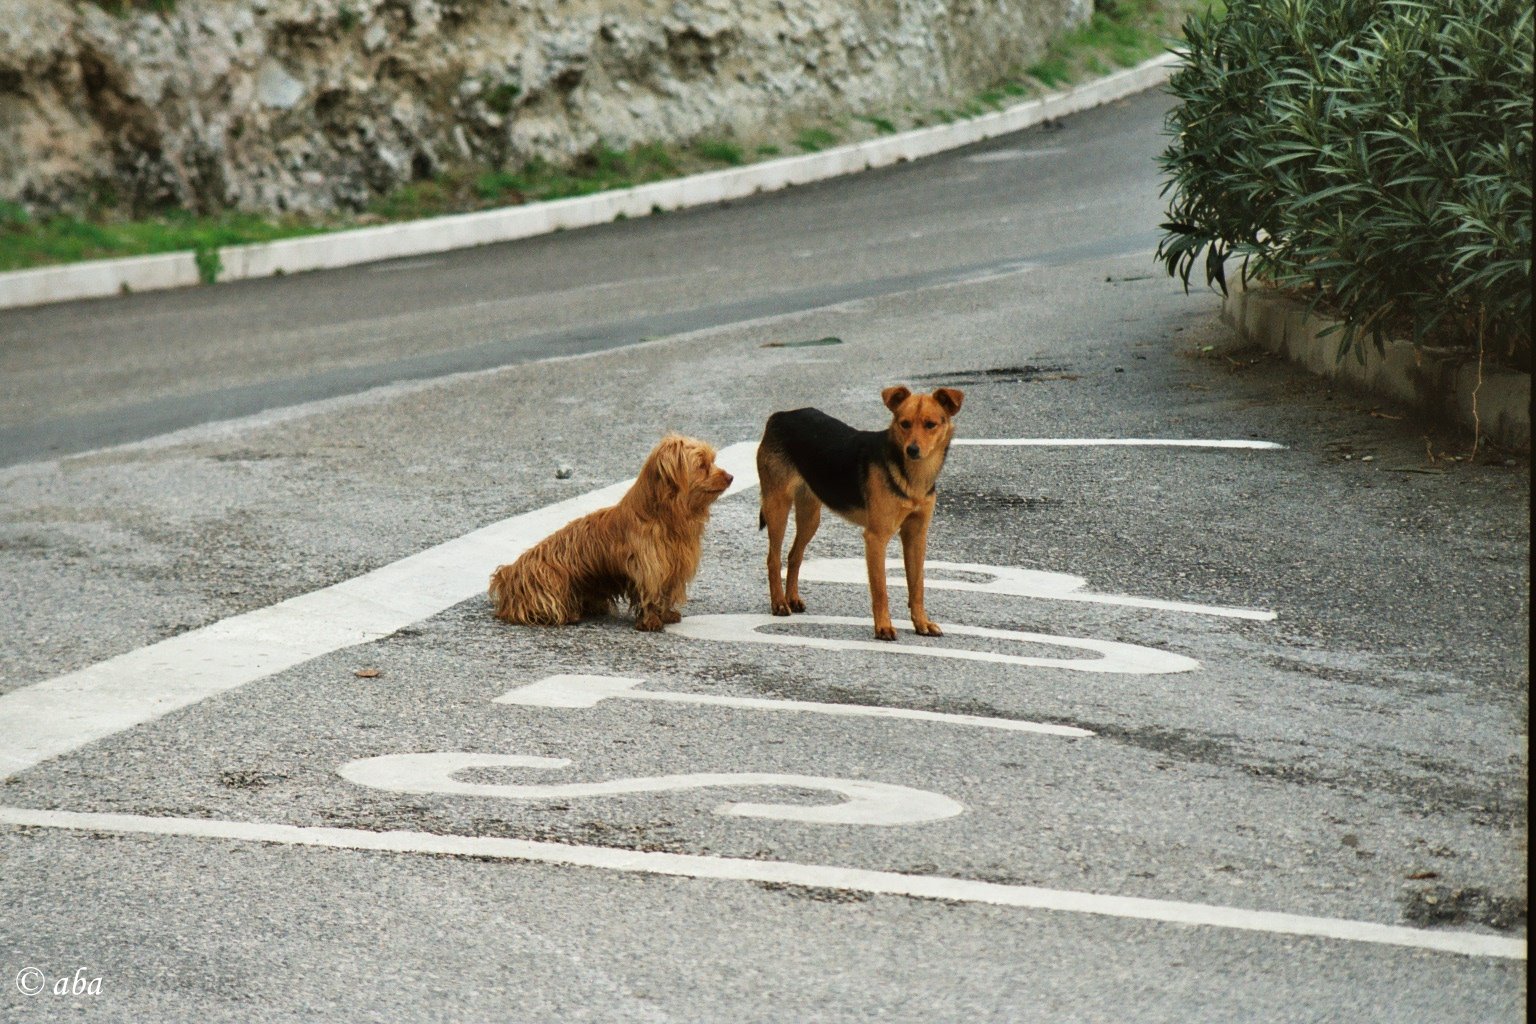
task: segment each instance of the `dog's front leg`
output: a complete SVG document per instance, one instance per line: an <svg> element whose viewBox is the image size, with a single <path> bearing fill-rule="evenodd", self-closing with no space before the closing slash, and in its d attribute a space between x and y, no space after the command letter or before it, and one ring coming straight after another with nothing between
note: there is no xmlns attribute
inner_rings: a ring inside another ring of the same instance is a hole
<svg viewBox="0 0 1536 1024"><path fill-rule="evenodd" d="M941 628L926 615L924 604L924 570L926 554L926 536L932 512L931 506L912 514L903 523L900 531L902 540L903 558L907 583L909 607L914 628L919 635L943 636Z"/></svg>
<svg viewBox="0 0 1536 1024"><path fill-rule="evenodd" d="M686 600L686 583L677 579L663 578L637 581L635 585L636 629L650 632L662 630L664 624L674 624L682 620L678 609Z"/></svg>
<svg viewBox="0 0 1536 1024"><path fill-rule="evenodd" d="M885 556L892 534L888 532L880 533L870 528L865 528L864 535L867 569L876 639L895 641L896 635L889 611L886 583Z"/></svg>
<svg viewBox="0 0 1536 1024"><path fill-rule="evenodd" d="M659 604L643 603L638 607L635 628L640 631L652 632L661 631L666 620L665 617L667 610Z"/></svg>
<svg viewBox="0 0 1536 1024"><path fill-rule="evenodd" d="M665 615L669 607L666 590L655 579L648 579L636 574L631 576L629 598L636 614L635 628L640 631L651 632L662 631L665 620Z"/></svg>
<svg viewBox="0 0 1536 1024"><path fill-rule="evenodd" d="M680 608L686 601L686 584L680 581L673 583L670 591L665 600L666 605L661 612L661 618L664 624L675 624L681 621L682 617Z"/></svg>

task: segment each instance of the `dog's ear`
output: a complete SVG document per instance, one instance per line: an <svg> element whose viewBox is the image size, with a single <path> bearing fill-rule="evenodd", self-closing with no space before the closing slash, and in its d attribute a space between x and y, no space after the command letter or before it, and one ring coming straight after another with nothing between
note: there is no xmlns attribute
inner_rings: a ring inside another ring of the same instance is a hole
<svg viewBox="0 0 1536 1024"><path fill-rule="evenodd" d="M904 386L893 386L882 390L882 401L893 413L911 394L911 390Z"/></svg>
<svg viewBox="0 0 1536 1024"><path fill-rule="evenodd" d="M689 446L686 438L673 434L664 438L653 451L645 466L645 475L650 478L647 482L669 496L674 496L687 488L689 472Z"/></svg>
<svg viewBox="0 0 1536 1024"><path fill-rule="evenodd" d="M964 395L962 391L952 388L938 388L933 393L933 397L949 416L954 417L962 406Z"/></svg>

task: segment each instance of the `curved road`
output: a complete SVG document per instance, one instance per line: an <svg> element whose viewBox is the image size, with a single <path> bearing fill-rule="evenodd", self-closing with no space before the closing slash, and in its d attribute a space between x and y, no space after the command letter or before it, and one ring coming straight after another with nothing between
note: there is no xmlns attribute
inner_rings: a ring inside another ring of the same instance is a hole
<svg viewBox="0 0 1536 1024"><path fill-rule="evenodd" d="M1165 99L1151 95L923 162L733 204L388 265L0 314L0 1018L9 1021L789 1021L1486 1022L1523 1020L1526 988L1529 469L1501 456L1456 461L1466 441L1236 346L1208 291L1187 295L1150 260L1162 211L1155 163ZM857 531L829 518L812 544L803 619L768 617L751 453L770 411L812 404L866 428L883 424L882 387L963 388L957 445L940 480L926 605L949 635L874 645ZM552 631L510 628L488 615L483 586L494 566L580 511L613 499L665 430L708 438L737 473L737 491L716 504L682 628L642 636L624 615Z"/></svg>

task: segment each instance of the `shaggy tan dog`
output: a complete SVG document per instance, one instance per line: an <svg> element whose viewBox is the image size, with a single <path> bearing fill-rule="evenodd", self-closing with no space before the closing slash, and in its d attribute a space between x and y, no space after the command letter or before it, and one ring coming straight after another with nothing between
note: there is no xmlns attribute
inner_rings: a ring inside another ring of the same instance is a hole
<svg viewBox="0 0 1536 1024"><path fill-rule="evenodd" d="M712 503L730 486L734 477L715 465L715 450L704 442L674 434L664 438L650 454L632 487L617 504L577 519L527 550L513 563L498 567L490 578L489 593L496 617L512 623L532 625L572 625L585 616L609 613L613 598L624 598L635 612L637 630L656 631L681 619L678 609L686 599L685 588L697 572L702 536Z"/></svg>

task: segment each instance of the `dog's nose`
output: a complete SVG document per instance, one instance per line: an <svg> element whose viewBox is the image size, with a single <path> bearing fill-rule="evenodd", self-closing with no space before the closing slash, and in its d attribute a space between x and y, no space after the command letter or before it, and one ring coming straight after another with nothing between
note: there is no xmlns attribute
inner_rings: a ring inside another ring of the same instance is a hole
<svg viewBox="0 0 1536 1024"><path fill-rule="evenodd" d="M916 459L921 456L921 449L917 444L913 443L908 445L906 448L906 453L909 458Z"/></svg>
<svg viewBox="0 0 1536 1024"><path fill-rule="evenodd" d="M728 486L732 483L734 479L733 475L727 472L722 471L723 476L726 484Z"/></svg>

